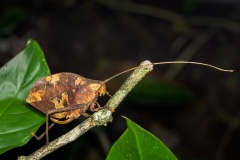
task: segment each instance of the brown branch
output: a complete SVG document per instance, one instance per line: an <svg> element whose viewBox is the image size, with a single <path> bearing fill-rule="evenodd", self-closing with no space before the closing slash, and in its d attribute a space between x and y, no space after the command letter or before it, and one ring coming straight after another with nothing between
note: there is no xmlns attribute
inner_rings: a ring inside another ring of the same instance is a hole
<svg viewBox="0 0 240 160"><path fill-rule="evenodd" d="M102 109L97 112L96 112L89 118L67 133L63 135L51 142L49 144L42 147L33 153L28 156L22 156L18 157L18 160L37 160L42 158L58 149L63 146L75 140L92 128L96 126L105 125L109 122L113 121L112 120L112 115L113 111L117 108L120 103L126 96L134 87L147 73L153 69L153 64L149 61L145 61L140 64L140 65L130 76L124 83L120 88L111 98L106 105L106 108Z"/></svg>

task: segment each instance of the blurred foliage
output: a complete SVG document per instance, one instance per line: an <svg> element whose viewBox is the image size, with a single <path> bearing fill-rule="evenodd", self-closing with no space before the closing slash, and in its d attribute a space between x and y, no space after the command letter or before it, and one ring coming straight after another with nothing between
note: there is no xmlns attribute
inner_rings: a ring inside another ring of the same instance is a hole
<svg viewBox="0 0 240 160"><path fill-rule="evenodd" d="M3 35L8 35L10 34L18 28L21 23L25 20L27 16L27 12L23 8L17 7L8 7L10 8L5 8L1 11L0 16L0 36Z"/></svg>
<svg viewBox="0 0 240 160"><path fill-rule="evenodd" d="M169 83L152 78L147 77L140 81L134 89L130 92L129 97L128 95L129 100L139 103L150 105L164 104L169 105L181 105L188 102L192 99L194 98L194 97L193 93L186 89L177 85L175 85L171 83Z"/></svg>
<svg viewBox="0 0 240 160"><path fill-rule="evenodd" d="M182 9L183 13L187 13L186 14L193 12L201 1L199 0L184 0L182 3Z"/></svg>

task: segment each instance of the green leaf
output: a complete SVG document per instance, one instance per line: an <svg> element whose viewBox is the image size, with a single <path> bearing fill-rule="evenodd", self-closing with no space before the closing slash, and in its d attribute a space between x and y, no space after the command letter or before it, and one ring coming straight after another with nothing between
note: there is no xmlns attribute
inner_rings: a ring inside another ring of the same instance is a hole
<svg viewBox="0 0 240 160"><path fill-rule="evenodd" d="M42 77L51 74L49 70L42 51L37 42L33 40L30 40L26 48L0 69L0 91L1 89L0 98L0 153L3 153L13 148L26 144L32 137L31 132L36 132L37 129L44 123L45 119L43 115L37 111L36 112L32 111L36 109L27 104L26 104L25 100L28 94L31 87L36 80Z"/></svg>
<svg viewBox="0 0 240 160"><path fill-rule="evenodd" d="M175 160L177 159L171 151L158 139L153 135L136 124L130 120L126 118L128 127L127 129L112 147L108 156L107 155L107 160L137 160Z"/></svg>
<svg viewBox="0 0 240 160"><path fill-rule="evenodd" d="M141 81L137 84L137 85L130 93L127 98L132 101L137 103L141 103L149 105L159 104L176 105L180 105L190 101L194 96L191 92L187 90L182 87L169 83L151 78L146 77Z"/></svg>

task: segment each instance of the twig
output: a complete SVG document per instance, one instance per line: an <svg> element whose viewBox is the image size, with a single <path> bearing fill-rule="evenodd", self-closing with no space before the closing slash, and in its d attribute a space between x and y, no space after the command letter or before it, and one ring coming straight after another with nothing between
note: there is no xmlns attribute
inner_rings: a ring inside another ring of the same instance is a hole
<svg viewBox="0 0 240 160"><path fill-rule="evenodd" d="M145 61L140 64L140 65L130 76L124 83L120 88L111 98L106 105L106 108L102 109L97 112L96 112L89 118L73 129L67 133L58 138L51 142L47 145L42 147L30 155L28 156L22 156L18 157L18 160L38 160L53 152L63 146L75 140L82 135L95 126L106 125L107 123L112 121L112 115L113 111L117 108L120 103L137 83L150 71L153 69L153 64L149 61Z"/></svg>

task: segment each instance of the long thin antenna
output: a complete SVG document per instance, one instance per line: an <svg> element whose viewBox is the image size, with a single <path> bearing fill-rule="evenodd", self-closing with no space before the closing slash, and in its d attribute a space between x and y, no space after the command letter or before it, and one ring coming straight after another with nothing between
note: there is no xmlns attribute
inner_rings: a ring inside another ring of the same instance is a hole
<svg viewBox="0 0 240 160"><path fill-rule="evenodd" d="M197 62L193 62L189 61L190 62L186 61L171 61L167 62L161 62L153 63L154 65L169 64L193 64L207 66L223 72L234 72L234 70L228 70L217 67L209 64Z"/></svg>
<svg viewBox="0 0 240 160"><path fill-rule="evenodd" d="M234 70L228 70L217 67L213 65L208 64L199 62L187 61L168 61L166 62L161 62L151 63L154 65L172 64L193 64L205 66L210 67L223 72L234 72ZM126 70L115 75L105 80L104 79L104 84L112 79L121 75L125 73L133 70L139 67L133 67L133 68ZM149 65L151 64L147 64L145 65Z"/></svg>

